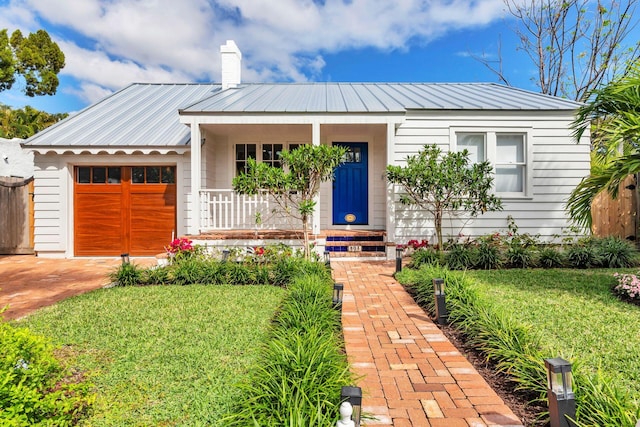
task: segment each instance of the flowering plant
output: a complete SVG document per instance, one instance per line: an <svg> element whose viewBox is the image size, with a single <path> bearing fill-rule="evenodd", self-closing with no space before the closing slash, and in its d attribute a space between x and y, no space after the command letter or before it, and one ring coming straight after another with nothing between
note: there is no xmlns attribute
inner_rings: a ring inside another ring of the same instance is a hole
<svg viewBox="0 0 640 427"><path fill-rule="evenodd" d="M169 245L165 246L166 253L175 255L180 253L189 252L193 252L194 250L193 242L190 239L183 237L172 240Z"/></svg>
<svg viewBox="0 0 640 427"><path fill-rule="evenodd" d="M413 240L409 240L406 246L406 247L416 249L427 247L429 246L429 242L428 241L423 239L424 240L419 241L415 239L411 239Z"/></svg>
<svg viewBox="0 0 640 427"><path fill-rule="evenodd" d="M618 283L614 288L615 292L624 297L634 300L640 300L640 278L634 274L625 274L615 273L614 276L617 279Z"/></svg>

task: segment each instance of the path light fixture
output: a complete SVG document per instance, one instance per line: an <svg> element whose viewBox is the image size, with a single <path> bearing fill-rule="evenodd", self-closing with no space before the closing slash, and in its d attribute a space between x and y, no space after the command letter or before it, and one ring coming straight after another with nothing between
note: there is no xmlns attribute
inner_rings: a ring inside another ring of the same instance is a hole
<svg viewBox="0 0 640 427"><path fill-rule="evenodd" d="M122 265L130 264L130 258L128 253L123 253L122 255L121 253Z"/></svg>
<svg viewBox="0 0 640 427"><path fill-rule="evenodd" d="M341 402L348 402L353 407L352 420L354 421L355 427L360 427L361 418L362 400L362 390L360 387L352 386L343 386L341 389Z"/></svg>
<svg viewBox="0 0 640 427"><path fill-rule="evenodd" d="M448 311L446 307L445 286L444 279L440 278L436 278L432 280L434 291L436 316L437 322L441 325L447 324L448 320Z"/></svg>
<svg viewBox="0 0 640 427"><path fill-rule="evenodd" d="M226 249L222 251L222 261L225 262L229 260L230 252L230 250Z"/></svg>
<svg viewBox="0 0 640 427"><path fill-rule="evenodd" d="M327 268L331 268L330 259L330 252L327 250L325 250L324 253L324 261L325 265Z"/></svg>
<svg viewBox="0 0 640 427"><path fill-rule="evenodd" d="M403 248L400 246L396 246L396 273L398 273L402 271L402 264Z"/></svg>
<svg viewBox="0 0 640 427"><path fill-rule="evenodd" d="M547 391L550 422L550 427L574 427L577 425L571 420L576 418L576 410L575 397L572 389L573 385L571 363L564 359L558 357L544 360L547 371Z"/></svg>
<svg viewBox="0 0 640 427"><path fill-rule="evenodd" d="M335 309L342 310L343 295L344 285L341 283L334 283L333 290L333 306Z"/></svg>

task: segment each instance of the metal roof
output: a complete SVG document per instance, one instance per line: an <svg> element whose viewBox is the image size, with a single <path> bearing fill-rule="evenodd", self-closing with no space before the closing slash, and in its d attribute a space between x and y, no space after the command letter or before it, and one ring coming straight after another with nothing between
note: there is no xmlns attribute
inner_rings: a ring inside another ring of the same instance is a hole
<svg viewBox="0 0 640 427"><path fill-rule="evenodd" d="M375 113L402 114L409 110L469 110L572 111L580 106L576 102L492 83L263 83L259 84L244 84L222 91L220 84L133 84L115 93L37 134L25 141L24 146L91 147L162 147L188 145L190 137L189 127L179 122L179 115L247 114L274 113L310 113L325 114Z"/></svg>
<svg viewBox="0 0 640 427"><path fill-rule="evenodd" d="M190 129L179 121L179 109L220 90L220 84L132 84L77 113L27 139L23 145L28 146L113 146L168 146L187 145L190 139Z"/></svg>
<svg viewBox="0 0 640 427"><path fill-rule="evenodd" d="M408 110L529 110L537 111L554 110L574 110L580 105L576 102L492 83L263 83L259 84L242 84L237 87L218 92L181 110L181 114L218 113L402 113Z"/></svg>

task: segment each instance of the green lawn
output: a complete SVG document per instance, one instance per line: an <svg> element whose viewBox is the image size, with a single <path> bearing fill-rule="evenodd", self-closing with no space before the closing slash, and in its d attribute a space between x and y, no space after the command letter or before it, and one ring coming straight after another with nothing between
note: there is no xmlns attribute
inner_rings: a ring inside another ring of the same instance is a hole
<svg viewBox="0 0 640 427"><path fill-rule="evenodd" d="M90 373L90 379L97 387L97 398L93 415L84 424L93 426L172 426L219 425L218 420L231 406L240 393L234 386L244 376L257 357L260 343L264 340L271 319L286 291L275 286L190 286L123 287L101 290L70 299L36 313L20 323L64 346L61 352L75 366Z"/></svg>
<svg viewBox="0 0 640 427"><path fill-rule="evenodd" d="M607 372L620 374L620 379L636 397L640 397L640 307L621 302L609 290L614 281L612 274L618 270L515 270L467 271L466 276L478 279L480 291L503 310L511 313L519 320L534 325L534 329L542 335L545 347L560 349L564 355L580 361L584 368L601 368Z"/></svg>

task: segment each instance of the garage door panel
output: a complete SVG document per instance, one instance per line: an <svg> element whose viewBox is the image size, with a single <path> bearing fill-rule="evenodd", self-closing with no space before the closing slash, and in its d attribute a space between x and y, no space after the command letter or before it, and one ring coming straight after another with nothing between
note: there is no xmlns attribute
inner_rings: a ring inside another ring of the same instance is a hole
<svg viewBox="0 0 640 427"><path fill-rule="evenodd" d="M165 245L169 244L175 229L175 191L168 191L158 194L148 193L150 194L131 194L131 253L136 253L148 255L153 255L162 252Z"/></svg>
<svg viewBox="0 0 640 427"><path fill-rule="evenodd" d="M122 170L122 181L97 184L84 182L75 184L74 209L74 222L75 254L79 256L117 256L125 252L133 256L154 255L162 252L173 236L176 222L176 184L131 182L132 167L113 167ZM86 169L91 167L83 167L87 177Z"/></svg>
<svg viewBox="0 0 640 427"><path fill-rule="evenodd" d="M122 238L123 230L121 218L121 194L84 193L86 194L76 194L75 203L75 254L79 256L100 255L120 255L122 248Z"/></svg>

